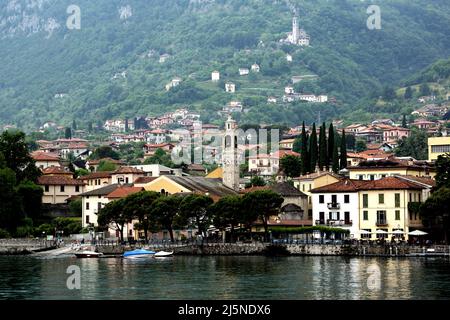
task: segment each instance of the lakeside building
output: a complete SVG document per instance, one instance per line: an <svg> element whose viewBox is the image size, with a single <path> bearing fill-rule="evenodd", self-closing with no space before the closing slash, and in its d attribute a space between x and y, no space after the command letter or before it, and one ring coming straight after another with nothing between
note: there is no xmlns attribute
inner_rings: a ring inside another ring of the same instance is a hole
<svg viewBox="0 0 450 320"><path fill-rule="evenodd" d="M392 236L394 231L403 232L403 236L407 241L410 228L422 228L420 215L410 209L409 203L421 203L425 201L429 192L423 192L430 186L422 182L418 182L408 177L391 176L377 180L363 180L345 179L335 183L311 190L313 201L313 225L335 226L349 230L351 238L360 239L368 239L387 238ZM362 234L359 230L365 230L368 234Z"/></svg>
<svg viewBox="0 0 450 320"><path fill-rule="evenodd" d="M433 161L437 160L438 156L443 155L447 153L450 153L450 137L448 136L446 137L432 137L428 138L428 159L429 161Z"/></svg>
<svg viewBox="0 0 450 320"><path fill-rule="evenodd" d="M84 187L85 183L81 180L73 179L72 177L65 174L51 174L47 175L39 176L37 184L43 188L42 204L47 204L55 205L60 204L66 204L68 199L72 197L78 196L84 191Z"/></svg>

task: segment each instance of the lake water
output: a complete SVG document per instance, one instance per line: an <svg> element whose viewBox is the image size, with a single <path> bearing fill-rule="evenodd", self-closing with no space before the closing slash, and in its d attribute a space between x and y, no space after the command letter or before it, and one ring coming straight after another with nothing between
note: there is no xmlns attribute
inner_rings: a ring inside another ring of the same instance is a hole
<svg viewBox="0 0 450 320"><path fill-rule="evenodd" d="M270 258L257 256L247 257L210 257L178 256L161 260L151 258L142 260L131 260L118 258L80 259L69 257L47 259L19 256L0 256L0 299L334 299L450 299L450 262L448 258L368 258L318 257L314 256ZM66 272L70 265L80 266L81 289L68 290L66 282L69 276Z"/></svg>

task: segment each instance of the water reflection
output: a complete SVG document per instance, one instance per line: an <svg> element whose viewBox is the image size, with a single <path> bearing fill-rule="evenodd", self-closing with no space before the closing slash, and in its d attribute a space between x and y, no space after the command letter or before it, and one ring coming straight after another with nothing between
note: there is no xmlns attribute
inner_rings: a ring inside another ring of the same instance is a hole
<svg viewBox="0 0 450 320"><path fill-rule="evenodd" d="M119 258L97 259L78 259L74 258L50 259L38 259L27 257L0 257L0 299L450 299L450 271L448 259L432 258L425 259L387 258L303 257L268 258L256 257L176 257L165 259L125 259ZM65 272L70 265L78 265L81 270L81 290L69 290L65 284L69 275ZM367 285L370 275L368 267L377 265L380 272L380 290L373 290Z"/></svg>

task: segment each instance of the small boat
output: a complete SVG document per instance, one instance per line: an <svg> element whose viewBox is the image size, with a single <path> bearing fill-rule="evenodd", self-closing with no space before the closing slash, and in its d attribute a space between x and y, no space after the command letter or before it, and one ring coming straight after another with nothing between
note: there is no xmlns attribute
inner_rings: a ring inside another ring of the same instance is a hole
<svg viewBox="0 0 450 320"><path fill-rule="evenodd" d="M83 251L79 253L75 253L75 256L78 258L97 258L103 254L101 253L100 253L92 251Z"/></svg>
<svg viewBox="0 0 450 320"><path fill-rule="evenodd" d="M168 257L172 256L174 252L158 251L160 252L155 253L154 256L155 257Z"/></svg>
<svg viewBox="0 0 450 320"><path fill-rule="evenodd" d="M125 258L142 258L151 256L155 255L155 252L153 251L142 249L135 249L137 250L127 251L123 254L124 259Z"/></svg>

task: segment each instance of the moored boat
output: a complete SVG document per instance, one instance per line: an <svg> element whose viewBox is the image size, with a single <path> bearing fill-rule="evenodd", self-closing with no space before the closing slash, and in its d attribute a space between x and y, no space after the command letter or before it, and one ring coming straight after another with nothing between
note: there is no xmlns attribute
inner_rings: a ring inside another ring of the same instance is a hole
<svg viewBox="0 0 450 320"><path fill-rule="evenodd" d="M158 251L160 252L155 253L154 256L155 257L168 257L172 256L174 252Z"/></svg>
<svg viewBox="0 0 450 320"><path fill-rule="evenodd" d="M103 254L101 253L100 253L92 251L81 251L83 252L75 253L75 256L78 258L97 258Z"/></svg>
<svg viewBox="0 0 450 320"><path fill-rule="evenodd" d="M123 254L124 259L125 258L140 258L149 257L155 255L155 252L150 250L140 249L135 249L137 250L127 251Z"/></svg>

